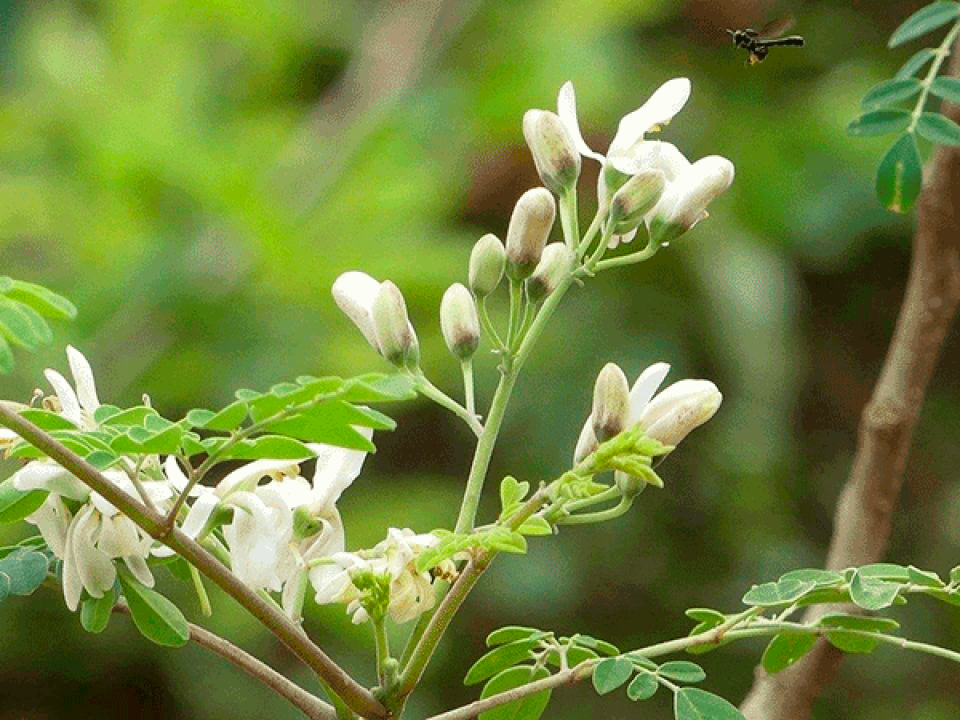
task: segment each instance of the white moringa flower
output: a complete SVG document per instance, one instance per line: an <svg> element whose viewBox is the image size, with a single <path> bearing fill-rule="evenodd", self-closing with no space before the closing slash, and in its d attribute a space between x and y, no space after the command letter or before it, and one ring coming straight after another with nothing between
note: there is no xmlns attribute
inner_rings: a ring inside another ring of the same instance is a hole
<svg viewBox="0 0 960 720"><path fill-rule="evenodd" d="M344 535L342 522L335 504L343 491L358 476L367 453L323 444L307 445L316 455L316 468L312 484L300 475L299 460L259 460L248 463L225 476L215 488L201 488L180 529L193 538L201 538L215 509L221 507L233 509L233 518L222 530L228 545L233 572L244 582L254 588L283 592L283 607L293 616L299 616L296 588L305 585L309 562L344 551ZM187 480L174 458L168 458L164 469L173 486L183 489ZM371 428L355 427L357 431L369 439L373 432ZM153 554L164 555L170 551L155 550ZM270 479L266 484L260 484L264 478Z"/></svg>
<svg viewBox="0 0 960 720"><path fill-rule="evenodd" d="M561 88L558 99L558 114L579 152L604 164L608 163L624 175L632 175L643 169L642 158L646 133L657 130L662 125L668 123L685 104L691 92L691 84L687 78L676 78L665 83L638 109L623 117L619 124L617 133L605 156L590 149L582 137L577 118L575 94L572 83L568 82Z"/></svg>
<svg viewBox="0 0 960 720"><path fill-rule="evenodd" d="M711 418L722 403L722 395L712 382L705 380L682 380L670 386L655 396L656 391L668 373L671 366L665 363L657 363L644 370L630 390L626 428L642 427L646 435L666 445L675 446L693 430ZM593 429L594 421L591 413L581 432L574 455L574 462L578 462L595 450L599 446Z"/></svg>
<svg viewBox="0 0 960 720"><path fill-rule="evenodd" d="M14 475L14 487L23 491L39 489L48 490L49 494L43 504L25 520L37 526L46 543L63 563L63 585L66 604L72 611L77 608L83 590L97 599L113 587L116 576L113 560L122 559L129 570L143 585L152 586L154 581L146 560L153 542L152 538L108 501L65 471L53 472L48 462L36 461L28 464ZM166 482L143 482L143 487L154 505L161 508L172 504L173 490ZM125 472L108 469L101 474L123 492L136 497L138 493ZM64 497L85 502L73 516L63 501Z"/></svg>
<svg viewBox="0 0 960 720"><path fill-rule="evenodd" d="M145 585L152 586L153 578L146 560L153 542L149 535L104 498L51 459L30 461L12 476L13 486L20 491L43 490L49 492L43 504L25 520L37 526L51 551L63 561L63 587L66 604L72 610L76 610L84 590L92 597L99 597L112 588L116 577L114 560L121 559L134 576ZM82 353L68 346L67 353L76 389L57 371L47 368L45 375L55 390L59 414L81 429L92 430L98 428L93 415L100 405L91 368ZM158 509L172 505L173 490L167 482L146 480L141 486L150 500ZM140 496L125 471L111 468L101 474L116 487L134 498ZM83 504L72 513L64 499Z"/></svg>
<svg viewBox="0 0 960 720"><path fill-rule="evenodd" d="M44 375L53 387L60 404L59 414L82 429L94 429L96 425L93 415L100 406L91 367L85 357L71 345L66 350L69 364L76 386L76 392L59 372L49 368L44 371Z"/></svg>
<svg viewBox="0 0 960 720"><path fill-rule="evenodd" d="M429 571L417 572L416 560L424 551L438 544L439 538L432 534L416 534L411 530L390 528L386 539L369 550L336 553L325 563L316 566L311 573L311 581L316 591L316 601L320 604L335 602L345 603L354 623L363 623L371 617L365 602L373 601L353 581L365 575L381 577L390 590L386 608L377 608L389 614L396 623L403 623L414 619L434 606L433 576ZM455 570L452 560L440 564L444 570L451 572Z"/></svg>

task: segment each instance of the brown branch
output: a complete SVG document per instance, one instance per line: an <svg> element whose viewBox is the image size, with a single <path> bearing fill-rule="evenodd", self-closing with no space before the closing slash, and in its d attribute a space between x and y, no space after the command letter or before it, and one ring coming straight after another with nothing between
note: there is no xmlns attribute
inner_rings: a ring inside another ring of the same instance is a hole
<svg viewBox="0 0 960 720"><path fill-rule="evenodd" d="M116 507L155 539L164 543L216 584L255 617L308 666L355 712L366 718L386 718L387 711L371 692L358 683L317 646L298 624L234 575L226 566L199 544L175 527L172 531L165 524L164 517L117 487L88 462L20 415L6 403L0 403L0 424L12 429L25 440L54 460Z"/></svg>
<svg viewBox="0 0 960 720"><path fill-rule="evenodd" d="M836 570L882 560L887 547L893 514L903 482L903 471L928 384L960 301L960 228L956 212L960 205L960 148L937 147L917 208L917 228L913 243L913 255L906 292L891 344L873 395L862 413L858 447L851 473L839 497L826 568ZM821 639L809 655L792 667L772 677L757 667L754 685L740 708L748 720L804 720L810 716L812 704L834 677L843 653ZM960 123L960 107L944 103L943 114ZM960 75L960 62L955 47L948 74ZM813 608L806 618L816 617ZM825 605L818 612L829 611Z"/></svg>
<svg viewBox="0 0 960 720"><path fill-rule="evenodd" d="M260 660L223 638L193 623L188 623L191 640L217 654L275 691L313 720L336 720L336 712L334 708L302 688ZM115 605L114 610L121 613L130 614L129 607L121 600Z"/></svg>

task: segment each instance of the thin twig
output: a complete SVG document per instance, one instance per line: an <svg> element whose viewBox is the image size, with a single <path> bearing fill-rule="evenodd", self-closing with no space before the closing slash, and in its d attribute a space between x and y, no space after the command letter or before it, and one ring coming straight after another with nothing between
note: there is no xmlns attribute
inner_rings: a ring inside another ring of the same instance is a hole
<svg viewBox="0 0 960 720"><path fill-rule="evenodd" d="M332 706L306 691L278 672L255 657L223 638L193 623L188 623L191 640L217 654L275 691L313 720L336 720L336 712ZM129 608L122 599L115 606L115 611L129 614Z"/></svg>
<svg viewBox="0 0 960 720"><path fill-rule="evenodd" d="M917 209L917 228L913 244L913 256L905 297L884 365L871 399L862 414L857 452L851 472L836 507L834 531L826 564L827 569L836 570L882 560L887 547L893 515L901 489L909 448L929 381L960 302L960 227L956 213L960 205L960 148L937 147ZM843 653L821 639L812 651L799 663L771 677L757 667L754 685L740 708L748 720L807 720L814 701L834 677ZM944 103L943 114L955 121L960 121L960 107ZM955 46L949 73L955 77L960 73L960 60ZM817 607L807 612L807 621L829 610Z"/></svg>

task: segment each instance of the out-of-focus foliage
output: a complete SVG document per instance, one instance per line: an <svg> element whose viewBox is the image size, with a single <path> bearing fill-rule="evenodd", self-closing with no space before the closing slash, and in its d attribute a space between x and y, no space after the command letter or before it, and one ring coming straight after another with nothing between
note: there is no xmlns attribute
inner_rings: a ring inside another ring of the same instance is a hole
<svg viewBox="0 0 960 720"><path fill-rule="evenodd" d="M45 366L62 367L62 346L71 341L90 358L103 401L135 405L145 392L167 418L193 406L221 407L238 387L263 387L304 374L347 375L388 369L329 299L336 274L358 268L401 287L421 338L425 371L442 388L456 392L460 370L444 349L437 313L446 286L464 281L471 244L487 231L503 236L515 198L538 181L519 126L527 108L553 109L562 82L574 81L588 143L605 148L619 119L668 77L690 77L693 98L662 135L693 158L717 153L733 160L738 176L706 221L647 264L602 275L569 296L525 370L493 467L485 518L495 517L497 481L508 473L535 484L567 469L598 370L609 360L633 374L656 360L673 364L672 377L708 377L726 397L719 414L658 468L667 488L647 490L627 517L601 526L565 529L559 538L531 538L528 556L503 558L484 577L409 707L414 718L476 697L460 681L491 630L508 623L590 634L627 647L687 633L687 606L738 608L745 590L792 569L822 564L836 496L850 464L858 421L895 322L909 259L910 220L883 212L874 196L873 175L884 139L850 140L844 131L865 91L904 63L911 51L887 51L884 39L920 4L826 2L792 7L808 45L747 68L724 29L756 25L780 9L758 2L463 2L447 4L372 2L54 0L0 5L0 273L46 286L74 300L81 314L4 383L4 398L27 401ZM100 635L89 635L51 591L5 600L0 622L0 717L139 717L295 718L295 711L222 661L195 646L161 650L144 643L126 617L115 617ZM399 429L374 436L379 452L341 501L349 548L371 547L391 524L424 530L453 523L469 460L472 436L445 412L421 403L389 409ZM958 357L955 341L944 357L918 433L888 559L944 572L956 564L960 544ZM818 720L901 717L944 720L960 713L955 666L886 649L844 662L840 683L817 705ZM355 647L373 643L338 607L323 607L307 621L331 655L370 684L373 668ZM222 596L213 592L213 627L313 688L307 673ZM736 702L749 684L763 644L729 646L701 658L712 690ZM635 717L630 701L579 687L562 691L563 718ZM958 613L918 602L901 619L905 636L939 641L958 636ZM480 359L480 391L491 388L495 359ZM649 716L670 716L666 696L648 700ZM589 196L597 168L589 162L580 186Z"/></svg>

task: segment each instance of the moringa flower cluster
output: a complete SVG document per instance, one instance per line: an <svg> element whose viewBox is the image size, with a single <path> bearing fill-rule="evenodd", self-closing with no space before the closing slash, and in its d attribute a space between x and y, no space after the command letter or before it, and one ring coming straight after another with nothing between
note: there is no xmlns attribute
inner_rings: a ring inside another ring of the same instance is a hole
<svg viewBox="0 0 960 720"><path fill-rule="evenodd" d="M671 143L646 139L649 133L658 131L682 109L690 96L691 84L687 78L676 78L665 83L639 108L622 118L606 155L593 151L583 139L577 116L575 92L572 83L565 83L559 93L557 114L539 110L529 110L524 119L525 135L544 184L561 196L575 186L580 164L571 159L576 153L602 163L598 184L598 204L612 227L611 248L634 237L639 226L644 224L655 242L665 244L686 232L707 215L706 206L731 185L735 169L730 161L719 156L707 156L692 163Z"/></svg>

